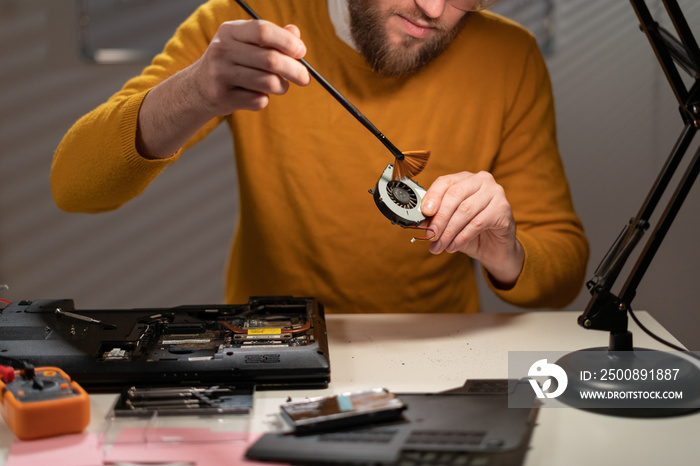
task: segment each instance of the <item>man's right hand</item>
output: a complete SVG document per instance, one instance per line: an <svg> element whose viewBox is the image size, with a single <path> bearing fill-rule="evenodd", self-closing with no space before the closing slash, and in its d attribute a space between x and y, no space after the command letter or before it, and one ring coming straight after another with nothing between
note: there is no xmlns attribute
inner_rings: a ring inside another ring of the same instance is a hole
<svg viewBox="0 0 700 466"><path fill-rule="evenodd" d="M203 55L189 67L172 76L151 90L145 98L139 114L139 128L137 146L143 156L151 158L166 158L173 154L189 140L200 128L214 117L227 115L238 110L262 110L269 102L269 95L281 95L287 92L290 82L302 86L310 83L310 74L298 60L306 54L306 48L300 37L300 30L295 26L279 27L269 22L260 20L241 20L223 23Z"/></svg>
<svg viewBox="0 0 700 466"><path fill-rule="evenodd" d="M193 83L204 104L208 106L212 116L224 116L241 109L252 110L260 110L268 104L270 94L281 95L287 92L290 82L300 85L307 85L310 80L309 72L298 60L306 54L306 48L300 37L300 30L295 26L291 25L281 28L269 22L254 20L246 21L242 20L223 23L207 49L200 59L192 65Z"/></svg>

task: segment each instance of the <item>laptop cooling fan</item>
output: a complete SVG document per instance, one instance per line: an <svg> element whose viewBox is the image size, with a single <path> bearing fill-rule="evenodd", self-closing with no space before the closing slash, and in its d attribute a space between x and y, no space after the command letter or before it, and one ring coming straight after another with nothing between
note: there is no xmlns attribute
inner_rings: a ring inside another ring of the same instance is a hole
<svg viewBox="0 0 700 466"><path fill-rule="evenodd" d="M397 224L404 227L417 226L427 218L421 213L421 201L427 191L410 178L403 178L400 180L392 180L393 165L389 164L382 174L374 188L369 190L373 197L377 206L384 216L390 220L392 224Z"/></svg>

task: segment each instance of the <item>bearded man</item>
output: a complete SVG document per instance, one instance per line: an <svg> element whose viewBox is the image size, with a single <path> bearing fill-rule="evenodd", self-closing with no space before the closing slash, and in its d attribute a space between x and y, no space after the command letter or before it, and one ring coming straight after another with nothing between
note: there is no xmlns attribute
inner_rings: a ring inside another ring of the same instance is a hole
<svg viewBox="0 0 700 466"><path fill-rule="evenodd" d="M532 34L513 22L484 10L489 0L250 0L250 5L264 20L251 20L234 0L211 0L198 7L146 69L103 104L73 124L55 153L51 183L57 205L66 211L99 212L115 209L143 192L151 181L221 123L229 126L233 137L241 203L226 278L226 302L247 302L249 295L316 296L329 312L478 312L479 304L473 260L478 262L492 291L507 302L524 307L564 307L582 288L589 247L572 202L556 141L553 97L545 64ZM430 161L415 181L428 188L420 204L425 228L434 233L429 243L408 243L406 233L382 216L367 193L393 158L389 152L316 82L298 59L305 58L395 144L405 150L430 149Z"/></svg>

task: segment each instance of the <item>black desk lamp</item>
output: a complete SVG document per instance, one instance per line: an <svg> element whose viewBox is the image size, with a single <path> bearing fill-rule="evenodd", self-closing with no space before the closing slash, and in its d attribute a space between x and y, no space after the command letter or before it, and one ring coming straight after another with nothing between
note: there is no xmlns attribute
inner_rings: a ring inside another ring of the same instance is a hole
<svg viewBox="0 0 700 466"><path fill-rule="evenodd" d="M578 380L569 380L568 396L559 398L564 403L581 408L616 415L636 417L655 417L682 414L700 409L700 369L689 360L676 354L633 347L632 334L628 330L628 314L646 332L656 339L676 350L684 350L661 339L647 330L636 318L631 308L636 289L676 216L700 170L700 148L694 155L637 261L618 295L612 294L611 289L632 251L650 225L649 220L700 126L700 49L676 0L662 0L676 31L678 39L654 20L644 0L630 0L641 23L641 28L649 40L679 103L684 128L670 155L638 213L622 231L587 284L592 297L585 311L577 320L583 328L610 331L609 348L592 348L567 354L557 362L569 374L579 374ZM630 398L592 401L581 400L578 392L586 390L626 392ZM643 391L654 393L683 391L683 400L654 400L632 397L641 395ZM682 79L679 67L689 74L694 81L688 89Z"/></svg>

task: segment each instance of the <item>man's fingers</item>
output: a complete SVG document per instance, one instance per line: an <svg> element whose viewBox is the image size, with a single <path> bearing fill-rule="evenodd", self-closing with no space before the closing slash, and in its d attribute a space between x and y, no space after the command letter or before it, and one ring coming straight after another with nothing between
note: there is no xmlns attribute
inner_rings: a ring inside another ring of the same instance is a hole
<svg viewBox="0 0 700 466"><path fill-rule="evenodd" d="M432 184L426 193L422 201L421 208L423 214L429 217L435 215L440 207L441 199L443 198L444 194L449 187L456 182L456 177L453 175L445 175L437 178Z"/></svg>
<svg viewBox="0 0 700 466"><path fill-rule="evenodd" d="M274 24L264 20L241 20L224 23L219 30L228 34L232 40L256 45L260 47L275 49L295 59L302 58L306 52L305 44L301 41L299 32L297 28L295 33L294 29L282 28Z"/></svg>
<svg viewBox="0 0 700 466"><path fill-rule="evenodd" d="M483 200L480 206L469 199L479 191L480 184L475 182L471 174L466 173L439 177L431 186L424 199L423 206L423 213L432 217L430 224L437 231L435 241L439 241L444 234L451 240L457 232L455 228L459 228L468 222L470 218L461 219L462 216L473 217L483 206ZM457 222L464 222L461 226ZM477 212L471 213L472 209Z"/></svg>
<svg viewBox="0 0 700 466"><path fill-rule="evenodd" d="M433 218L433 223L439 231L436 235L436 241L431 250L438 253L449 249L450 245L457 244L457 248L451 249L458 249L467 242L473 239L487 227L485 221L488 217L485 213L489 207L489 197L482 192L478 192L465 199L454 208L450 207L450 209L443 212L443 207Z"/></svg>
<svg viewBox="0 0 700 466"><path fill-rule="evenodd" d="M222 25L219 31L221 49L218 54L219 58L234 64L261 70L278 75L298 85L306 85L311 81L307 69L297 60L305 55L306 47L296 34L299 30L295 27L290 30L281 28L271 23L255 20L253 21L233 21Z"/></svg>
<svg viewBox="0 0 700 466"><path fill-rule="evenodd" d="M504 214L510 208L501 186L497 184L491 175L485 172L473 173L463 172L438 178L431 186L423 200L423 212L427 215L431 213L430 226L436 233L429 251L438 254L444 251L453 252L467 248L483 233L492 228L500 228Z"/></svg>
<svg viewBox="0 0 700 466"><path fill-rule="evenodd" d="M298 38L301 38L301 32L297 26L292 24L286 26L283 28L287 30L290 32Z"/></svg>
<svg viewBox="0 0 700 466"><path fill-rule="evenodd" d="M246 110L257 111L261 110L267 106L269 102L269 96L266 94L241 88L235 88L230 91L229 98L235 101L238 109L241 110Z"/></svg>

